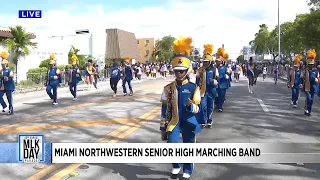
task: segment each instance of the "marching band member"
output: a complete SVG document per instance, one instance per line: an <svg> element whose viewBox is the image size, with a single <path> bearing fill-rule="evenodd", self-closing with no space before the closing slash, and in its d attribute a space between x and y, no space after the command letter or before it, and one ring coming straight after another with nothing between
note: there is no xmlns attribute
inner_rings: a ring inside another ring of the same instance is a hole
<svg viewBox="0 0 320 180"><path fill-rule="evenodd" d="M196 83L200 88L201 101L200 106L200 111L197 115L197 119L202 128L206 127L211 128L212 128L212 116L214 109L214 100L216 97L217 92L216 91L216 87L218 84L217 80L216 80L219 76L218 71L215 67L211 66L211 64L213 60L212 54L213 50L213 45L211 44L205 44L204 47L203 65L199 70L197 76Z"/></svg>
<svg viewBox="0 0 320 180"><path fill-rule="evenodd" d="M190 55L192 39L179 37L181 38L174 42L174 50L176 53L171 62L173 69L176 78L174 82L168 84L164 88L161 99L162 105L160 129L162 132L162 138L165 139L167 134L168 143L179 143L180 133L182 134L183 143L196 143L195 135L201 131L200 125L199 125L195 116L199 111L199 106L201 100L199 88L194 83L190 82L187 73L192 69L191 64ZM183 179L189 179L193 172L193 163L186 163L182 164L178 163L173 163L172 176L177 177L182 167L183 169Z"/></svg>
<svg viewBox="0 0 320 180"><path fill-rule="evenodd" d="M132 87L131 82L133 78L133 72L131 67L129 63L131 59L130 57L126 57L124 62L122 62L122 69L123 75L122 80L122 84L124 96L128 95L127 94L126 84L128 84L128 85L130 92L129 96L132 96L133 95L133 91Z"/></svg>
<svg viewBox="0 0 320 180"><path fill-rule="evenodd" d="M248 65L246 67L247 72L248 84L249 93L252 93L253 91L254 82L255 78L255 64L253 63L253 59L254 58L250 57Z"/></svg>
<svg viewBox="0 0 320 180"><path fill-rule="evenodd" d="M91 89L93 82L94 78L94 74L95 70L92 63L92 62L91 58L89 61L88 59L88 62L85 73L87 74L85 75L86 77L87 90L91 90Z"/></svg>
<svg viewBox="0 0 320 180"><path fill-rule="evenodd" d="M305 115L309 116L311 115L312 107L314 96L315 93L318 85L319 77L317 70L314 69L316 54L315 50L309 50L307 54L307 66L303 74L304 90L306 96L305 109Z"/></svg>
<svg viewBox="0 0 320 180"><path fill-rule="evenodd" d="M296 108L297 106L299 96L300 92L300 90L302 83L301 72L299 68L302 57L301 55L297 55L295 58L294 65L293 69L290 70L289 77L288 87L291 88L292 92L291 104Z"/></svg>
<svg viewBox="0 0 320 180"><path fill-rule="evenodd" d="M73 100L77 100L77 86L78 82L82 80L81 78L80 71L77 65L78 61L78 59L76 55L74 55L71 57L72 63L71 76L70 80L72 81L69 84L69 89L74 98L73 99Z"/></svg>
<svg viewBox="0 0 320 180"><path fill-rule="evenodd" d="M121 74L120 70L121 71L117 63L115 62L114 62L112 67L111 69L110 82L110 86L114 93L113 97L116 97L117 91L117 87L118 83L121 78Z"/></svg>
<svg viewBox="0 0 320 180"><path fill-rule="evenodd" d="M14 75L12 70L8 67L9 62L7 59L9 55L7 52L3 51L0 55L2 59L2 64L1 62L2 68L2 69L0 72L0 104L1 104L3 108L2 112L5 112L6 107L7 109L7 105L5 102L3 98L3 95L6 94L9 106L9 110L8 115L12 115L14 113L13 108L13 97L12 95L15 89L15 86L13 78Z"/></svg>
<svg viewBox="0 0 320 180"><path fill-rule="evenodd" d="M61 82L61 71L56 67L56 63L55 56L56 55L52 54L50 56L50 67L48 73L47 86L46 91L52 101L53 106L54 105L57 105L57 89L59 85Z"/></svg>
<svg viewBox="0 0 320 180"><path fill-rule="evenodd" d="M218 109L219 112L223 112L223 105L225 101L226 91L229 87L228 78L229 80L228 70L227 66L223 65L224 61L225 49L223 48L219 48L216 54L217 59L216 62L217 69L219 74L218 81L218 87L217 92L218 96L216 99L216 105Z"/></svg>
<svg viewBox="0 0 320 180"><path fill-rule="evenodd" d="M225 67L226 65L227 67L227 73L229 77L227 81L228 81L228 86L231 87L232 77L232 72L231 65L227 63L229 58L229 54L227 53L225 53L223 57Z"/></svg>

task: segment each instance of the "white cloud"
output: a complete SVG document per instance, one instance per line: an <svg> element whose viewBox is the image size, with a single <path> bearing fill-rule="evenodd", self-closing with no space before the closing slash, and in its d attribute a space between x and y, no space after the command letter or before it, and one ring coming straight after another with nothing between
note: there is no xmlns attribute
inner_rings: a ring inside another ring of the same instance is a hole
<svg viewBox="0 0 320 180"><path fill-rule="evenodd" d="M117 28L133 32L139 37L151 37L160 38L166 35L170 34L176 37L181 36L193 36L196 47L202 47L203 44L210 43L215 45L215 51L221 44L225 44L226 50L231 53L238 53L243 45L247 44L253 38L255 33L258 29L258 25L264 23L273 28L277 23L277 0L227 0L223 1L219 0L172 0L167 3L164 3L162 7L142 7L139 9L131 9L127 7L116 12L108 12L100 5L91 6L80 14L72 14L73 10L77 9L75 5L72 10L62 9L52 10L48 12L44 12L42 19L19 19L15 16L5 15L0 13L0 19L6 19L7 24L0 25L13 25L20 24L26 26L29 31L32 31L39 35L58 35L73 34L75 29L80 29L87 28L94 32L96 38L101 36L100 41L101 52L104 52L105 38L105 28ZM280 20L281 22L294 20L296 14L307 12L308 8L305 0L280 0ZM196 27L205 26L196 31ZM230 55L235 58L238 54ZM84 9L81 5L79 9ZM69 4L67 7L73 7Z"/></svg>

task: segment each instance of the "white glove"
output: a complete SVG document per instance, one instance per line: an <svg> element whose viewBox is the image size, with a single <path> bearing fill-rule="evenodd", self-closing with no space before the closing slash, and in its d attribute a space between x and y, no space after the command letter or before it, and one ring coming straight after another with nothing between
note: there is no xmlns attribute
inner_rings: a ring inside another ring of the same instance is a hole
<svg viewBox="0 0 320 180"><path fill-rule="evenodd" d="M225 77L228 81L229 78L229 75L227 74L226 73Z"/></svg>
<svg viewBox="0 0 320 180"><path fill-rule="evenodd" d="M215 79L214 78L213 83L215 86L218 85L218 81Z"/></svg>
<svg viewBox="0 0 320 180"><path fill-rule="evenodd" d="M319 79L318 81L318 78L315 78L315 82L318 83Z"/></svg>
<svg viewBox="0 0 320 180"><path fill-rule="evenodd" d="M304 87L303 86L301 83L299 86L300 89Z"/></svg>
<svg viewBox="0 0 320 180"><path fill-rule="evenodd" d="M56 80L57 78L58 80L58 76L57 76L52 77Z"/></svg>

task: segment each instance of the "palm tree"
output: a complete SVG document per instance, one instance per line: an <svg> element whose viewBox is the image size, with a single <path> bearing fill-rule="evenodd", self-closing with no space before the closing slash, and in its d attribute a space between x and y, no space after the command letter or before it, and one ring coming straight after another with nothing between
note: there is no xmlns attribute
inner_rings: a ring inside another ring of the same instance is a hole
<svg viewBox="0 0 320 180"><path fill-rule="evenodd" d="M8 50L10 53L12 58L15 65L15 70L17 75L18 74L17 69L18 63L20 58L24 57L30 53L29 48L35 48L37 47L37 43L33 42L31 42L30 36L28 32L21 26L20 25L13 27L9 27L10 31L11 31L12 37L5 39L5 45ZM16 74L16 83L18 79Z"/></svg>

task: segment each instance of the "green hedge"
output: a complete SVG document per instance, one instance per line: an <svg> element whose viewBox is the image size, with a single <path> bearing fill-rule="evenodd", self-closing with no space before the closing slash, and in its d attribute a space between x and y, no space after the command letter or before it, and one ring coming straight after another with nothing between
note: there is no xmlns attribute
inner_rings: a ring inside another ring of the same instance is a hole
<svg viewBox="0 0 320 180"><path fill-rule="evenodd" d="M27 75L27 80L30 82L31 81L35 83L36 84L44 83L47 78L47 71L48 71L46 67L41 67L43 68L37 68L29 69ZM39 80L43 79L42 80L42 81Z"/></svg>

